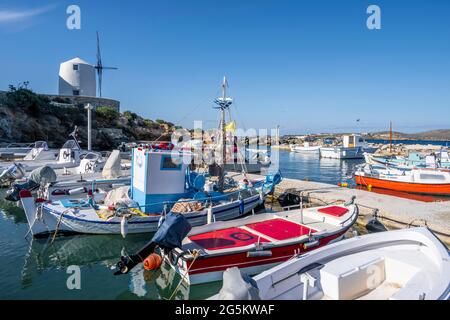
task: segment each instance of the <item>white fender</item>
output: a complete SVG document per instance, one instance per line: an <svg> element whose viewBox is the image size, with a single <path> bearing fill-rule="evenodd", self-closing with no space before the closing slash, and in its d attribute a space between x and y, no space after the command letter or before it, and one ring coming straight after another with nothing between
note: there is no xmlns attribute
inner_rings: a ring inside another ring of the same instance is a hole
<svg viewBox="0 0 450 320"><path fill-rule="evenodd" d="M21 190L19 194L21 203L24 210L28 223L32 235L36 235L36 234L48 232L48 227L41 221L37 218L36 211L37 207L35 201L35 200L30 191L26 190Z"/></svg>
<svg viewBox="0 0 450 320"><path fill-rule="evenodd" d="M259 193L259 203L261 206L264 202L264 196L262 190L260 190Z"/></svg>
<svg viewBox="0 0 450 320"><path fill-rule="evenodd" d="M77 195L82 194L87 192L87 190L83 187L78 187L80 188L71 189L68 191L69 195Z"/></svg>
<svg viewBox="0 0 450 320"><path fill-rule="evenodd" d="M121 234L123 238L125 238L128 232L128 222L126 217L124 216L123 215L121 222Z"/></svg>
<svg viewBox="0 0 450 320"><path fill-rule="evenodd" d="M211 205L207 210L208 210L207 213L207 224L211 224L213 222L213 218L212 207Z"/></svg>

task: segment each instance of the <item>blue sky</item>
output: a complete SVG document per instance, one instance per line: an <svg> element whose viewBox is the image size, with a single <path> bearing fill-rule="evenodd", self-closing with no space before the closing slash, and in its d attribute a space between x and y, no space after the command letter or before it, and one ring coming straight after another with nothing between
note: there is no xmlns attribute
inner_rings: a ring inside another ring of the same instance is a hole
<svg viewBox="0 0 450 320"><path fill-rule="evenodd" d="M206 127L213 127L217 118L211 102L219 92L222 77L226 75L229 80L231 96L235 98L235 107L231 111L239 126L246 128L273 128L280 124L282 133L334 132L345 131L373 131L387 128L391 119L396 130L411 132L450 127L450 0L337 1L231 0L226 1L204 0L175 0L117 2L113 1L0 1L0 90L28 79L33 90L45 93L57 93L59 63L77 56L95 64L95 30L101 33L103 64L120 67L118 71L105 71L102 95L120 100L123 110L131 110L150 119L162 118L192 128L194 120L203 120ZM380 5L382 14L382 30L368 30L366 26L366 9L371 4ZM66 25L66 9L71 3L81 7L81 30L67 30Z"/></svg>

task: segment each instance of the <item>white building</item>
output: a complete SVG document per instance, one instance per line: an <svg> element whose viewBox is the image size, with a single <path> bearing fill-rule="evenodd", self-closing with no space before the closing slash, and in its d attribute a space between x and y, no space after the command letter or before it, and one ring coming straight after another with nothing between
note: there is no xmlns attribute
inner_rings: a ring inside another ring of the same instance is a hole
<svg viewBox="0 0 450 320"><path fill-rule="evenodd" d="M94 66L77 57L71 60L61 63L59 74L59 95L70 96L79 96L96 97L96 71Z"/></svg>

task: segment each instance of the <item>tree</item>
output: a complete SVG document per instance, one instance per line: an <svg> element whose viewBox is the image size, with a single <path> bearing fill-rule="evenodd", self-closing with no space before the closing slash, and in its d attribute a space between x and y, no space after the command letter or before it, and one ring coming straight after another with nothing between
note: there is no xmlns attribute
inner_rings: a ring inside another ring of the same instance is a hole
<svg viewBox="0 0 450 320"><path fill-rule="evenodd" d="M113 121L118 119L119 115L119 113L113 108L105 106L98 106L95 111L98 116L108 121Z"/></svg>
<svg viewBox="0 0 450 320"><path fill-rule="evenodd" d="M124 113L123 111L123 116L130 122L131 122L137 119L138 117L138 115L137 114L130 111L125 111Z"/></svg>

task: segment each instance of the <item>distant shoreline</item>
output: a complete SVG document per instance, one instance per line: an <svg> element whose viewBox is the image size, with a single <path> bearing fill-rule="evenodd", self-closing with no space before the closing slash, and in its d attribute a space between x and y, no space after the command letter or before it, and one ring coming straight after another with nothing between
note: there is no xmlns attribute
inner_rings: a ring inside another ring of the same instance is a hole
<svg viewBox="0 0 450 320"><path fill-rule="evenodd" d="M391 143L398 145L398 144L419 145L440 145L445 147L450 146L450 140L433 140L429 139L425 140L413 139L396 139L391 141L393 142ZM383 144L390 144L390 143L389 139L368 139L366 140L368 143Z"/></svg>

